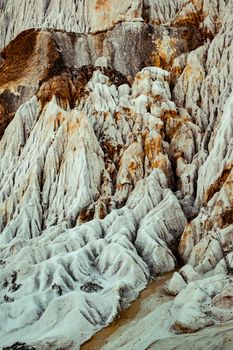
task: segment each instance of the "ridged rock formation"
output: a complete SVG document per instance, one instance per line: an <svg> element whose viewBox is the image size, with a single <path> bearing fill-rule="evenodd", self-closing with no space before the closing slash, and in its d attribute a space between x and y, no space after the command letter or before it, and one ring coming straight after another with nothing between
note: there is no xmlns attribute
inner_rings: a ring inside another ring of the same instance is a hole
<svg viewBox="0 0 233 350"><path fill-rule="evenodd" d="M174 336L175 333L189 333L233 319L233 185L233 67L231 63L233 52L233 31L232 0L211 1L129 0L121 4L116 0L81 1L77 0L41 1L37 0L11 1L2 0L0 4L1 53L0 82L0 344L4 348L20 341L38 349L76 349L96 332L113 321L121 309L128 306L151 279L182 264L183 268L173 274L166 291L176 296L162 317L167 320L153 340ZM137 347L141 350L152 343L148 340Z"/></svg>

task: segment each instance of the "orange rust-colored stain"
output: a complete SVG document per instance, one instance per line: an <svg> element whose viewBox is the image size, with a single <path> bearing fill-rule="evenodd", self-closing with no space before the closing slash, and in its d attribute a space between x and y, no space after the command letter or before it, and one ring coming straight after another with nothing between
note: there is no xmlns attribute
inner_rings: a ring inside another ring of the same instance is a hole
<svg viewBox="0 0 233 350"><path fill-rule="evenodd" d="M178 14L173 26L171 26L172 32L165 31L162 38L156 38L153 42L154 47L149 57L152 65L168 70L172 73L169 79L174 85L177 78L182 72L183 68L181 67L174 69L173 65L175 58L179 57L182 54L193 50L203 44L206 36L200 28L199 26L200 22L200 16L198 11L198 13L190 14L184 18Z"/></svg>
<svg viewBox="0 0 233 350"><path fill-rule="evenodd" d="M165 126L165 133L166 137L170 140L175 136L176 136L179 134L180 134L181 127L188 121L188 119L180 117L176 111L171 110L167 111L165 110L161 112L161 120L164 122Z"/></svg>
<svg viewBox="0 0 233 350"><path fill-rule="evenodd" d="M56 49L51 33L38 31L33 29L29 29L21 33L4 48L2 52L3 61L0 67L0 84L2 92L0 96L0 137L12 119L16 110L25 100L29 100L32 95L36 92L40 81L45 79L50 73L55 64L59 58L59 54ZM28 90L28 95L11 93L11 90L20 92L21 86L26 86Z"/></svg>
<svg viewBox="0 0 233 350"><path fill-rule="evenodd" d="M219 197L220 197L217 201L214 207L214 209L216 213L216 221L218 225L218 227L222 228L229 225L233 223L233 168L220 189ZM227 202L226 202L222 199L223 197L227 198Z"/></svg>
<svg viewBox="0 0 233 350"><path fill-rule="evenodd" d="M221 216L221 222L219 226L221 228L225 227L225 226L233 224L233 207L229 208L225 210L224 211Z"/></svg>
<svg viewBox="0 0 233 350"><path fill-rule="evenodd" d="M176 162L180 159L184 159L184 155L182 150L178 149L173 156L173 158ZM177 175L178 177L178 172Z"/></svg>
<svg viewBox="0 0 233 350"><path fill-rule="evenodd" d="M160 56L157 52L153 52L150 57L150 60L153 66L159 67L163 68L163 63L161 61Z"/></svg>
<svg viewBox="0 0 233 350"><path fill-rule="evenodd" d="M82 223L84 223L89 221L93 219L94 214L94 210L95 209L87 207L89 208L86 208L82 209L80 213L77 221L81 224Z"/></svg>
<svg viewBox="0 0 233 350"><path fill-rule="evenodd" d="M197 26L197 28L202 21L203 19L203 14L200 12L189 12L184 15L186 16L177 16L175 20L174 25L181 26L186 26L190 25Z"/></svg>
<svg viewBox="0 0 233 350"><path fill-rule="evenodd" d="M114 145L108 140L103 140L101 143L101 147L105 155L105 159L114 161L116 159L114 158L119 159L120 152L122 147L121 145Z"/></svg>
<svg viewBox="0 0 233 350"><path fill-rule="evenodd" d="M67 100L72 108L74 104L74 96L76 92L75 88L71 80L67 75L63 74L61 74L61 75L53 77L42 85L37 95L42 105L43 106L52 99L53 96L57 96L56 97L58 101L61 106L66 106Z"/></svg>
<svg viewBox="0 0 233 350"><path fill-rule="evenodd" d="M178 14L177 15L173 24L176 26L194 26L198 28L199 28L199 24L203 22L206 15L203 11L203 3L198 0L192 0L189 2L193 4L194 10L192 11L183 11L187 5L187 3L184 3L181 7Z"/></svg>
<svg viewBox="0 0 233 350"><path fill-rule="evenodd" d="M230 184L231 186L233 185L232 180L228 179L228 177L231 172L233 168L233 164L228 164L224 169L217 181L209 187L204 195L204 200L205 204L213 197L216 192L219 192L223 185L227 180L231 182Z"/></svg>
<svg viewBox="0 0 233 350"><path fill-rule="evenodd" d="M71 134L69 135L76 133L78 129L79 125L78 121L71 121L73 122L69 122L68 125L68 134Z"/></svg>
<svg viewBox="0 0 233 350"><path fill-rule="evenodd" d="M157 39L154 43L155 48L153 52L151 54L150 59L153 65L170 71L173 64L174 60L178 55L178 49L177 51L178 45L178 39L173 37L169 38L171 39L166 39L166 41L162 39Z"/></svg>
<svg viewBox="0 0 233 350"><path fill-rule="evenodd" d="M153 169L158 168L162 170L163 170L164 173L167 174L168 168L168 162L166 156L162 155L161 156L161 157L156 158L158 159L153 160L152 165L152 167Z"/></svg>
<svg viewBox="0 0 233 350"><path fill-rule="evenodd" d="M137 169L138 165L135 161L133 161L128 164L128 169L132 172L133 172Z"/></svg>
<svg viewBox="0 0 233 350"><path fill-rule="evenodd" d="M21 33L4 48L1 54L4 60L0 70L0 85L4 85L9 81L14 81L19 79L25 72L29 67L30 62L30 58L34 51L38 34L38 32L33 29L29 29Z"/></svg>
<svg viewBox="0 0 233 350"><path fill-rule="evenodd" d="M96 0L95 7L96 10L108 10L110 6L109 1L110 0Z"/></svg>
<svg viewBox="0 0 233 350"><path fill-rule="evenodd" d="M177 78L181 75L183 71L183 67L177 66L173 67L172 67L171 71L171 75L170 78L172 82L175 82Z"/></svg>
<svg viewBox="0 0 233 350"><path fill-rule="evenodd" d="M1 54L4 60L0 68L0 86L3 86L8 83L12 84L22 80L24 78L33 74L35 81L43 80L48 74L59 57L59 54L56 49L56 45L50 33L32 29L30 29L22 32L4 48ZM41 62L46 62L45 66L41 65Z"/></svg>
<svg viewBox="0 0 233 350"><path fill-rule="evenodd" d="M188 64L185 68L184 71L185 76L187 80L191 78L191 76L194 81L202 81L204 78L205 77L204 74L199 68L195 69L196 68Z"/></svg>
<svg viewBox="0 0 233 350"><path fill-rule="evenodd" d="M186 224L185 228L180 240L178 250L180 256L182 259L185 249L186 249L186 245L188 241L189 241L193 234L192 231L192 222L188 222L190 223Z"/></svg>
<svg viewBox="0 0 233 350"><path fill-rule="evenodd" d="M115 112L114 117L114 118L116 121L121 120L122 117L120 112Z"/></svg>
<svg viewBox="0 0 233 350"><path fill-rule="evenodd" d="M10 123L14 116L14 112L12 112L10 108L8 108L9 102L6 98L6 100L0 96L0 140L8 124Z"/></svg>
<svg viewBox="0 0 233 350"><path fill-rule="evenodd" d="M95 44L95 50L97 55L100 56L103 54L103 48L105 37L105 33L99 33L94 36L95 40L94 42Z"/></svg>
<svg viewBox="0 0 233 350"><path fill-rule="evenodd" d="M144 147L145 153L150 161L152 161L155 156L162 152L163 147L162 146L162 139L160 135L158 133L158 137L151 139L146 139L145 141L145 145Z"/></svg>
<svg viewBox="0 0 233 350"><path fill-rule="evenodd" d="M166 121L170 119L168 118L173 119L174 117L178 117L178 113L174 110L163 110L162 108L161 113L161 115L160 116L162 120L162 121Z"/></svg>
<svg viewBox="0 0 233 350"><path fill-rule="evenodd" d="M56 120L59 125L63 123L65 119L63 113L61 112L59 112L56 117Z"/></svg>
<svg viewBox="0 0 233 350"><path fill-rule="evenodd" d="M107 214L107 213L103 205L101 205L99 212L99 216L98 214L99 219L104 219Z"/></svg>

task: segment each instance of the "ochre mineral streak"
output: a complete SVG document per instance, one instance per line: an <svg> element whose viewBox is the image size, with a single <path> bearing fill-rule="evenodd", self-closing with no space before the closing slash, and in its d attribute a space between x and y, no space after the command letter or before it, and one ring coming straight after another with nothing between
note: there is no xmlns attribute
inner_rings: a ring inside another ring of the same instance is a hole
<svg viewBox="0 0 233 350"><path fill-rule="evenodd" d="M175 298L145 320L158 328L149 335L140 335L136 348L127 343L129 349L145 349L156 340L166 348L166 339L178 333L190 333L233 320L233 142L233 64L233 33L232 0L211 1L207 0L126 0L119 4L119 0L72 0L22 1L2 0L0 4L1 55L0 62L0 230L0 345L4 348L22 346L38 349L77 349L95 333L112 322L121 310L127 307L147 285L150 280L181 265L166 286L166 291ZM106 346L106 350L121 348L120 341Z"/></svg>

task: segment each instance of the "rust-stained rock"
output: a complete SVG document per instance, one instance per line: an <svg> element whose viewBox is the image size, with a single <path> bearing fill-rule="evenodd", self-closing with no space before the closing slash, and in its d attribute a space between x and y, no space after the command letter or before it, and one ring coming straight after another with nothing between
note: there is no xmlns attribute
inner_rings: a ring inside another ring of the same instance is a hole
<svg viewBox="0 0 233 350"><path fill-rule="evenodd" d="M13 117L18 107L33 96L36 92L39 86L39 82L56 71L59 72L62 68L62 64L60 59L60 55L56 48L56 44L52 37L51 33L47 32L41 32L31 29L22 33L9 44L2 52L3 61L0 67L0 104L1 108L0 113L1 118L0 121L0 136L2 136L5 128L9 123Z"/></svg>
<svg viewBox="0 0 233 350"><path fill-rule="evenodd" d="M214 297L213 300L213 305L215 305L217 307L225 309L232 309L233 307L233 292L231 287L227 287L229 288L226 288L221 292Z"/></svg>
<svg viewBox="0 0 233 350"><path fill-rule="evenodd" d="M153 42L154 44L154 50L151 56L152 63L156 66L160 67L167 70L172 71L175 77L175 71L173 72L173 66L174 60L183 53L187 53L196 48L202 45L204 41L203 35L199 29L192 25L188 26L188 23L183 23L180 25L174 26L170 26L160 27L163 32L162 36L155 38Z"/></svg>
<svg viewBox="0 0 233 350"><path fill-rule="evenodd" d="M0 79L1 127L1 136L19 105L31 97L46 80L51 80L41 87L38 96L45 102L49 94L58 93L58 85L55 89L56 80L61 90L66 90L60 93L62 101L66 96L71 106L84 94L85 85L91 76L94 68L86 68L94 66L97 57L106 56L112 68L104 69L107 76L118 85L130 82L128 76L134 76L136 72L145 66L155 65L172 71L172 64L175 58L195 48L201 44L201 35L197 29L193 28L188 30L184 27L168 28L154 27L149 24L135 23L134 27L123 23L116 26L108 32L89 35L70 33L65 33L61 31L43 31L31 29L25 31L18 35L2 52L3 61L0 68ZM13 102L10 109L4 96L8 90L12 95ZM72 77L73 83L66 81L67 68ZM51 83L53 77L53 87L47 94ZM134 57L134 66L131 65L131 57ZM56 76L65 71L62 78ZM77 85L75 94L72 85ZM22 94L22 90L28 94Z"/></svg>
<svg viewBox="0 0 233 350"><path fill-rule="evenodd" d="M10 43L2 50L0 73L0 146L0 284L0 341L5 345L19 341L31 344L28 337L33 336L43 346L50 335L53 348L65 348L64 343L73 342L78 346L99 329L110 323L122 307L129 304L147 284L150 279L165 271L170 271L182 262L187 264L170 281L170 292L177 295L175 300L162 310L163 320L156 323L155 334L161 336L161 325L166 332L187 333L197 331L212 324L233 319L232 299L233 201L232 171L233 147L233 94L232 89L233 73L231 61L233 46L232 0L222 2L191 0L127 0L120 6L118 0L42 1L32 0L24 16L26 2L22 0L22 13L17 2L2 0L0 7L1 42ZM13 36L31 23L34 28L22 32L12 41ZM90 292L82 286L102 286ZM147 341L137 345L142 349L148 346ZM34 10L32 4L39 4Z"/></svg>
<svg viewBox="0 0 233 350"><path fill-rule="evenodd" d="M56 48L56 44L52 37L51 33L47 32L42 32L32 29L20 33L2 52L3 61L1 66L0 91L4 91L6 89L15 89L15 86L20 85L35 85L40 80L44 79L50 70L55 69L55 65L59 65L58 61L60 57L60 55Z"/></svg>
<svg viewBox="0 0 233 350"><path fill-rule="evenodd" d="M40 100L42 107L43 108L47 102L51 100L53 96L55 96L60 106L61 106L65 109L69 108L67 107L73 108L76 100L76 90L74 85L72 81L69 77L69 76L64 73L56 76L43 83L39 90L37 95L39 100ZM68 102L68 107L67 105Z"/></svg>
<svg viewBox="0 0 233 350"><path fill-rule="evenodd" d="M207 204L212 197L213 197L215 193L219 192L224 185L225 189L227 186L229 189L229 191L231 191L233 187L233 181L232 183L233 178L232 174L233 164L231 163L230 163L226 165L226 166L222 171L221 175L220 176L215 182L215 183L210 186L206 191L204 195L204 203ZM229 193L228 197L232 198L232 195L233 194Z"/></svg>

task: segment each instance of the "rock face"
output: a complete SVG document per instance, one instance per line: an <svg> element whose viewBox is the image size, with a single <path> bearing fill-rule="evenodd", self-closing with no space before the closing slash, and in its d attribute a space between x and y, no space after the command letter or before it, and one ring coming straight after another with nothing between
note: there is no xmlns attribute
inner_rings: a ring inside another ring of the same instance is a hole
<svg viewBox="0 0 233 350"><path fill-rule="evenodd" d="M90 67L83 72L76 70L85 66L94 66L97 59L104 56L107 60L107 64L126 77L132 76L130 81L143 67L153 65L156 60L160 65L168 67L168 62L162 62L160 47L165 37L170 37L173 42L172 49L172 56L168 58L169 62L175 58L190 51L198 46L203 38L201 32L193 28L187 36L187 28L182 26L168 29L161 27L139 22L132 24L127 22L113 26L114 28L104 33L90 34L81 34L50 30L49 31L29 29L20 34L0 53L4 59L0 68L0 138L19 106L31 98L38 90L41 84L53 77L58 77L60 73L64 73L84 87L93 72L93 68ZM119 73L117 85L127 82ZM74 103L78 97L77 93L72 99ZM134 57L134 63L131 65L131 57ZM165 49L170 50L171 44ZM55 92L50 88L51 94ZM114 76L114 72L108 72ZM191 36L194 40L190 41Z"/></svg>
<svg viewBox="0 0 233 350"><path fill-rule="evenodd" d="M231 349L233 345L233 340L232 342L233 334L233 326L232 321L228 323L209 327L197 332L190 334L179 335L179 337L172 337L168 339L164 339L157 341L148 348L150 350L154 350L158 349L165 350L175 348L182 350L194 348L195 349L202 348L215 349L217 348L225 350Z"/></svg>
<svg viewBox="0 0 233 350"><path fill-rule="evenodd" d="M139 0L126 0L119 6L118 0L57 0L31 0L28 4L28 0L24 0L20 3L18 2L2 0L0 10L1 10L0 27L2 31L0 47L3 47L18 34L25 29L34 28L54 28L64 30L68 32L73 32L90 33L104 31L111 28L118 22L135 20L142 21L141 14L142 2ZM14 17L15 21L11 21Z"/></svg>
<svg viewBox="0 0 233 350"><path fill-rule="evenodd" d="M193 332L210 325L232 320L232 274L233 220L232 164L233 158L233 102L231 57L233 52L232 1L175 1L125 1L121 7L118 1L29 1L17 2L3 0L0 5L1 46L7 44L1 53L0 82L0 285L0 345L5 347L20 343L51 348L77 348L97 331L112 322L119 311L135 299L151 278L173 269L182 262L186 264L180 271L175 273L168 286L168 291L176 296L170 310L169 325L174 332Z"/></svg>

